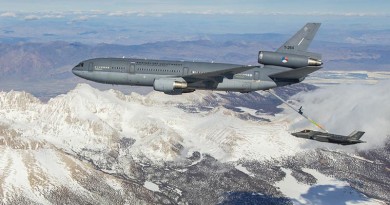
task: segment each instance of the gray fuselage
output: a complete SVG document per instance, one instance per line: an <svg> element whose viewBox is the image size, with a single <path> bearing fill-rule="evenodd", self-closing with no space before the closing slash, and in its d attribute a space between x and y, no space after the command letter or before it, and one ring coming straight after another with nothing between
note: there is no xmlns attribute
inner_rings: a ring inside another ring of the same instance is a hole
<svg viewBox="0 0 390 205"><path fill-rule="evenodd" d="M309 130L302 130L304 131L293 133L291 134L296 137L302 138L319 141L320 142L325 142L343 145L350 145L354 144L363 143L364 141L359 140L360 138L364 133L365 132L362 132L358 134L352 134L348 136L334 134L321 132Z"/></svg>
<svg viewBox="0 0 390 205"><path fill-rule="evenodd" d="M163 78L181 79L186 76L191 76L192 74L205 73L240 67L244 65L233 64L179 61L157 60L136 59L126 58L97 58L84 61L78 64L72 71L74 74L85 79L101 83L109 84L126 85L153 86L155 80ZM268 69L259 66L240 73L234 74L231 79L223 78L218 82L208 80L191 82L187 78L188 86L185 90L198 89L246 92L273 88L279 86L267 76L271 73L280 72L285 70L276 69L272 72Z"/></svg>

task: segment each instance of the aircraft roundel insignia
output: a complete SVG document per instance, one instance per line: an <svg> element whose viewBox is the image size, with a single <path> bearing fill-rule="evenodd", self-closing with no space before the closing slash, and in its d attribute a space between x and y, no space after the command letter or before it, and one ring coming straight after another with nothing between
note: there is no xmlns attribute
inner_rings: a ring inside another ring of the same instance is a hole
<svg viewBox="0 0 390 205"><path fill-rule="evenodd" d="M289 57L286 56L282 57L282 61L283 63L287 63L288 62L288 58Z"/></svg>

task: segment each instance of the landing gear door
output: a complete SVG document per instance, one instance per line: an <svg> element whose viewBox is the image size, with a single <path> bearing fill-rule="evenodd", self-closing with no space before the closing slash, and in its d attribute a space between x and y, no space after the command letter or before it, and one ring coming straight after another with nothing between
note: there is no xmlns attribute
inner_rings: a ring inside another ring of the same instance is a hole
<svg viewBox="0 0 390 205"><path fill-rule="evenodd" d="M184 67L183 70L183 76L185 76L189 74L189 68L188 67Z"/></svg>
<svg viewBox="0 0 390 205"><path fill-rule="evenodd" d="M254 74L254 80L260 80L260 76L259 71L255 71Z"/></svg>
<svg viewBox="0 0 390 205"><path fill-rule="evenodd" d="M88 71L91 72L94 70L94 63L92 62L90 62L88 66Z"/></svg>
<svg viewBox="0 0 390 205"><path fill-rule="evenodd" d="M136 73L135 72L135 62L131 62L130 65L129 73L132 74Z"/></svg>

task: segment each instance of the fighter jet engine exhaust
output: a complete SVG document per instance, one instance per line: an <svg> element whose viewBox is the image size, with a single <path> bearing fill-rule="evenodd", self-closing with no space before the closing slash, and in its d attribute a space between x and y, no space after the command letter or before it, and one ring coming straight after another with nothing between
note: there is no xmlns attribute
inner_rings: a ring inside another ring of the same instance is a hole
<svg viewBox="0 0 390 205"><path fill-rule="evenodd" d="M321 142L337 144L342 145L350 145L362 143L366 142L359 139L364 135L365 132L361 131L355 131L348 136L346 136L335 134L330 133L322 126L305 114L303 112L301 107L297 109L284 100L279 96L269 90L267 90L267 92L279 99L281 101L293 110L299 114L310 122L317 127L323 131L323 132L316 131L312 130L304 130L299 132L291 133L294 136L299 138L303 138L313 140Z"/></svg>

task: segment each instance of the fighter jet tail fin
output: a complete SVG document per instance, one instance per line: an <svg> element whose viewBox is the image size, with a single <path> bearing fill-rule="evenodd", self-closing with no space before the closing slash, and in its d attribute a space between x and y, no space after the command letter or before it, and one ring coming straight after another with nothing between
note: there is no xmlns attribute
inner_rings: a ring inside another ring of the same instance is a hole
<svg viewBox="0 0 390 205"><path fill-rule="evenodd" d="M351 139L358 140L365 134L365 132L359 131L355 131L349 135L350 140Z"/></svg>
<svg viewBox="0 0 390 205"><path fill-rule="evenodd" d="M318 30L321 25L321 23L308 23L301 29L292 37L281 46L276 52L294 54L307 56L318 60L321 60L321 54L315 53L307 52L307 50L315 36Z"/></svg>

